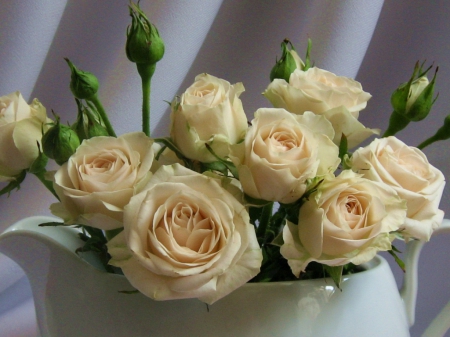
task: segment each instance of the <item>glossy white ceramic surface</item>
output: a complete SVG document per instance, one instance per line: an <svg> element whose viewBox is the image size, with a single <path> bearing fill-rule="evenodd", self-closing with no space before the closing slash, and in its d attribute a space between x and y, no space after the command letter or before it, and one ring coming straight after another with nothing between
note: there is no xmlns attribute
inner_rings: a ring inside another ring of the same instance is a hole
<svg viewBox="0 0 450 337"><path fill-rule="evenodd" d="M83 257L91 261L91 265L73 252L81 245L75 230L67 227L37 227L41 223L55 220L47 217L31 217L18 222L0 236L0 251L11 257L24 269L31 282L41 336L109 336L162 336L216 337L225 336L270 336L285 337L308 336L320 337L331 336L377 336L409 336L408 318L391 271L386 261L378 256L366 265L367 271L345 277L341 291L328 279L291 282L248 284L210 306L195 299L158 302L139 294L124 294L119 291L133 290L125 277L106 273L92 266L97 261L87 254ZM405 302L415 303L415 291L414 287L408 296L413 296Z"/></svg>

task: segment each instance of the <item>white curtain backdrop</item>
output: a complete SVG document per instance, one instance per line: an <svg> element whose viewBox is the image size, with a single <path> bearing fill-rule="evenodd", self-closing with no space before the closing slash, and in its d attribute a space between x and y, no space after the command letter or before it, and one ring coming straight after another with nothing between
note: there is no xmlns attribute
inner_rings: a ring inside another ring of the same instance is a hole
<svg viewBox="0 0 450 337"><path fill-rule="evenodd" d="M141 0L141 6L158 28L166 44L166 54L158 65L152 84L152 136L168 136L169 115L166 101L183 92L198 73L206 72L234 83L242 81L247 91L241 96L249 120L257 108L270 105L260 94L269 83L269 72L280 52L280 43L286 37L292 41L300 55L304 55L308 37L313 41L312 57L316 65L338 74L356 78L373 97L359 119L366 125L385 129L391 112L389 98L393 90L408 79L417 60L426 60L439 66L437 89L441 94L426 124L414 124L397 135L407 143L416 145L429 136L440 126L445 116L450 113L450 6L446 0L352 0L336 1L328 0L277 1L246 0ZM125 58L125 28L130 22L126 0L23 0L19 1L3 1L0 14L0 97L19 89L28 102L36 96L50 112L52 108L64 122L75 120L76 106L69 89L69 69L63 58L68 56L79 68L96 73L101 85L99 95L118 134L140 130L140 80L133 65ZM424 248L421 260L416 324L411 331L412 336L420 336L431 320L450 298L450 237L436 238ZM31 293L27 279L19 267L5 256L0 255L0 337L38 337ZM0 232L18 220L31 215L50 215L48 207L54 200L33 176L29 176L18 193L0 197ZM441 169L448 179L450 172L450 143L440 142L426 149L430 162ZM450 187L446 187L441 205L445 212L450 212L449 196ZM402 275L397 266L392 266L400 283Z"/></svg>

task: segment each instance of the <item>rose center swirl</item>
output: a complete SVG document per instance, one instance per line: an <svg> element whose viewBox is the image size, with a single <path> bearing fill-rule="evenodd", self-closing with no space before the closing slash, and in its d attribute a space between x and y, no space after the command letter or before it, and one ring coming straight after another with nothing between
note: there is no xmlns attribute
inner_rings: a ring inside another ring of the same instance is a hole
<svg viewBox="0 0 450 337"><path fill-rule="evenodd" d="M341 214L343 214L346 222L350 229L354 229L360 226L361 219L362 215L363 217L364 211L360 201L356 197L352 195L347 195L342 201L340 205L341 210Z"/></svg>
<svg viewBox="0 0 450 337"><path fill-rule="evenodd" d="M272 146L276 148L279 152L286 152L290 150L298 147L299 145L298 139L292 137L292 135L288 133L284 132L274 132L268 139Z"/></svg>
<svg viewBox="0 0 450 337"><path fill-rule="evenodd" d="M164 216L159 222L155 230L156 237L170 257L180 262L191 263L197 263L201 262L203 258L216 253L220 250L221 244L220 234L215 220L210 216L204 213L199 205L193 202L178 201L172 209L166 209Z"/></svg>

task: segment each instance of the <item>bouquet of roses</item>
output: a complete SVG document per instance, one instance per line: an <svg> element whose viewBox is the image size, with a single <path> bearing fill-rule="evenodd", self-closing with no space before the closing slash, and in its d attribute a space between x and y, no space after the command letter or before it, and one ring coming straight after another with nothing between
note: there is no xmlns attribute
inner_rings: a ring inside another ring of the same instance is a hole
<svg viewBox="0 0 450 337"><path fill-rule="evenodd" d="M0 98L0 180L7 183L0 193L5 194L19 188L28 173L35 174L57 199L50 211L64 221L42 224L77 226L85 245L78 250L97 252L109 272L122 272L137 290L156 300L193 298L212 303L246 283L290 280L330 276L338 286L343 274L357 272L360 265L370 260L380 251L389 251L401 266L392 242L396 239L427 241L444 217L439 205L445 182L443 174L429 163L421 149L435 141L449 138L450 120L446 119L442 128L416 148L405 144L393 135L411 122L423 120L428 114L434 101L435 74L430 82L427 77L428 70L417 64L410 79L392 94L393 111L388 130L366 146L349 151L380 131L367 128L358 121L359 112L365 108L371 96L353 79L339 76L311 65L309 42L304 62L287 39L281 43L282 54L270 73L270 83L263 94L274 107L258 109L249 123L239 96L245 89L242 83L233 84L208 74L200 74L186 91L171 102L171 121L170 138L150 138L150 83L157 63L164 55L164 43L155 27L136 4L130 3L132 22L127 31L126 55L135 64L142 80L143 98L142 114L143 130L117 136L97 95L99 86L95 75L78 69L70 60L66 59L71 71L70 87L78 107L77 120L69 126L62 123L57 115L51 120L42 104L36 98L29 106L18 91ZM48 157L61 166L53 173L46 170Z"/></svg>

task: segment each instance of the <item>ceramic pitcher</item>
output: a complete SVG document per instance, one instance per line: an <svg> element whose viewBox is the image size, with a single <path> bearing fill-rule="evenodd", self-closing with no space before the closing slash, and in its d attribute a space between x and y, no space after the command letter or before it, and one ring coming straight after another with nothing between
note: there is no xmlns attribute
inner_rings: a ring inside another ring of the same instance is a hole
<svg viewBox="0 0 450 337"><path fill-rule="evenodd" d="M422 243L416 241L408 243L406 261L407 269L402 290L398 291L393 275L386 260L379 256L364 265L365 271L344 277L341 290L337 289L331 279L323 279L286 282L247 284L209 306L195 299L164 301L160 302L152 300L139 293L128 293L134 290L124 276L106 273L94 256L86 253L80 257L74 251L83 244L77 235L77 230L69 227L38 227L40 223L56 220L48 217L31 217L18 222L5 231L0 237L0 251L15 260L24 270L30 280L40 332L43 337L109 336L156 336L215 337L228 336L259 337L272 336L283 337L312 336L316 337L335 336L358 337L409 336L409 327L413 324L417 286L417 263ZM449 304L428 328L424 336L442 336L450 325ZM442 226L436 233L450 232L450 220L445 220Z"/></svg>

